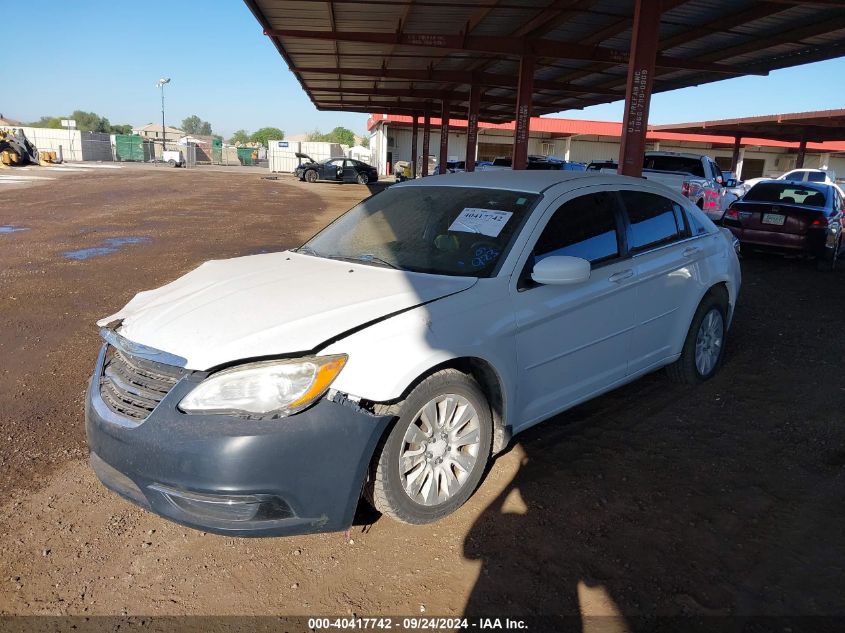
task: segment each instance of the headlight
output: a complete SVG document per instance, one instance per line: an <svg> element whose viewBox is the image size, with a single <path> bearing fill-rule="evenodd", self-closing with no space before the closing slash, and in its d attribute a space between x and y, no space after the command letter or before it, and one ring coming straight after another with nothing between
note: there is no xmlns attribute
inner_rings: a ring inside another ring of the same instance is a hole
<svg viewBox="0 0 845 633"><path fill-rule="evenodd" d="M342 369L348 357L344 355L327 356L253 363L221 371L209 377L192 390L179 404L179 409L186 413L229 414L259 417L282 417L304 409L322 396Z"/></svg>

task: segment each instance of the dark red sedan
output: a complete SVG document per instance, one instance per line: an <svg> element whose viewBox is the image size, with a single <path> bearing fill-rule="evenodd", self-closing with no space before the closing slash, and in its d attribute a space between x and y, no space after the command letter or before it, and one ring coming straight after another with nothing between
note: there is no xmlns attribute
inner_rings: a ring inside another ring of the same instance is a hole
<svg viewBox="0 0 845 633"><path fill-rule="evenodd" d="M802 253L815 257L821 268L833 269L841 252L845 201L838 187L832 184L775 180L765 180L754 185L741 200L733 202L724 215L723 223L737 238L743 248L771 250L787 253Z"/></svg>

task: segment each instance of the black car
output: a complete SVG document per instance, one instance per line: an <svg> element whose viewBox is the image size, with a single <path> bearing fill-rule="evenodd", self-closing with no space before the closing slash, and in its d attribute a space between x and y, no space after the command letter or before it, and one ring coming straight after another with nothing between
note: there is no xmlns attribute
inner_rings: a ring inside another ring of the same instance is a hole
<svg viewBox="0 0 845 633"><path fill-rule="evenodd" d="M357 160L346 158L332 158L317 162L306 154L296 153L296 157L303 161L297 167L294 172L299 179L312 183L322 180L341 182L356 182L360 184L366 184L378 181L378 171L372 166Z"/></svg>

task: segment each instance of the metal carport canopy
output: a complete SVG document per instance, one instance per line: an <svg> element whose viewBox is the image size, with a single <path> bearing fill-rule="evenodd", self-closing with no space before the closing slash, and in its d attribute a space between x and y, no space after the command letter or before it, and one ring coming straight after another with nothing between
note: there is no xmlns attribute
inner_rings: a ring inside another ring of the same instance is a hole
<svg viewBox="0 0 845 633"><path fill-rule="evenodd" d="M726 135L727 136L751 137L794 142L808 141L812 142L845 141L845 109L771 115L654 126L654 130L671 132ZM796 90L802 90L810 87L805 85L796 85Z"/></svg>
<svg viewBox="0 0 845 633"><path fill-rule="evenodd" d="M448 103L451 112L466 111L473 85L480 91L478 119L494 122L518 119L516 103L527 104L531 115L540 115L625 99L629 72L629 54L645 51L646 64L654 60L647 84L629 104L645 98L645 111L636 112L638 121L645 114L650 93L671 90L749 74L765 75L772 70L845 55L845 11L840 0L626 0L244 0L318 109L384 113L422 113ZM640 12L637 30L641 35L638 46L634 32L635 12ZM524 95L517 95L521 82Z"/></svg>

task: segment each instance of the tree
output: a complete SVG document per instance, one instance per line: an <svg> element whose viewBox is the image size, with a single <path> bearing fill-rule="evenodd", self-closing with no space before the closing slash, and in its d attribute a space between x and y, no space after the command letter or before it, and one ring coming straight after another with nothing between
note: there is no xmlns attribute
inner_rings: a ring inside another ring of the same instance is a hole
<svg viewBox="0 0 845 633"><path fill-rule="evenodd" d="M266 147L268 146L268 140L280 140L284 139L284 132L278 128L270 127L264 127L253 133L250 137L250 141L257 142Z"/></svg>
<svg viewBox="0 0 845 633"><path fill-rule="evenodd" d="M365 136L361 138L361 146L367 148L369 148L370 144L370 138L366 136Z"/></svg>
<svg viewBox="0 0 845 633"><path fill-rule="evenodd" d="M351 146L355 145L355 136L353 132L347 128L338 126L328 133L324 134L317 130L309 134L308 135L308 141L317 141L337 143L339 144Z"/></svg>
<svg viewBox="0 0 845 633"><path fill-rule="evenodd" d="M131 134L132 126L128 124L124 124L122 125L111 125L110 134Z"/></svg>
<svg viewBox="0 0 845 633"><path fill-rule="evenodd" d="M250 138L249 133L243 129L239 129L233 133L228 142L233 145L243 145L249 142Z"/></svg>
<svg viewBox="0 0 845 633"><path fill-rule="evenodd" d="M62 119L76 120L76 129L81 131L100 132L111 133L112 127L109 121L106 117L101 117L95 113L77 110L69 115L57 116L42 116L39 120L29 124L31 127L42 127L58 129L62 128L61 123Z"/></svg>
<svg viewBox="0 0 845 633"><path fill-rule="evenodd" d="M38 120L27 124L27 126L32 127L46 128L61 129L61 121L60 117L43 116Z"/></svg>
<svg viewBox="0 0 845 633"><path fill-rule="evenodd" d="M212 128L210 123L201 119L196 115L192 115L182 120L182 130L187 135L199 135L208 136L212 135Z"/></svg>
<svg viewBox="0 0 845 633"><path fill-rule="evenodd" d="M331 142L333 142L344 145L353 146L355 145L355 136L352 131L344 127L336 127L329 134Z"/></svg>

